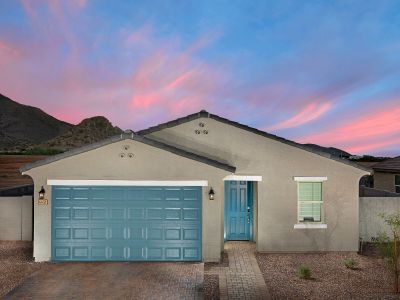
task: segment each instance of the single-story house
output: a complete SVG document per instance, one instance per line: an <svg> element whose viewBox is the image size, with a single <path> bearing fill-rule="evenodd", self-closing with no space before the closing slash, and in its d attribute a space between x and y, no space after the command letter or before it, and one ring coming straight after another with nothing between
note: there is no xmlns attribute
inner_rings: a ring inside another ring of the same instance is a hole
<svg viewBox="0 0 400 300"><path fill-rule="evenodd" d="M20 170L34 180L34 256L37 261L86 261L119 260L219 261L226 240L254 240L259 252L357 251L359 239L359 206L358 187L360 178L371 173L368 169L343 159L310 149L305 146L201 110L197 113L135 133L129 132L26 165Z"/></svg>
<svg viewBox="0 0 400 300"><path fill-rule="evenodd" d="M396 193L400 193L400 156L394 158L386 160L382 162L377 163L372 166L374 173L374 188L391 192Z"/></svg>

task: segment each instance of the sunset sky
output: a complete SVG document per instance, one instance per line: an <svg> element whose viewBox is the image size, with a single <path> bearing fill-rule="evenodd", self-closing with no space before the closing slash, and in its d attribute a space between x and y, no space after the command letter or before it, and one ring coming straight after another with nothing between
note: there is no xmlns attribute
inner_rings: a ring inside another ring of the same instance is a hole
<svg viewBox="0 0 400 300"><path fill-rule="evenodd" d="M0 0L0 92L18 102L39 107L55 117L75 124L87 117L103 115L120 128L137 130L205 109L210 112L292 140L342 148L354 154L400 156L400 0L350 1L232 1L180 1L36 0Z"/></svg>

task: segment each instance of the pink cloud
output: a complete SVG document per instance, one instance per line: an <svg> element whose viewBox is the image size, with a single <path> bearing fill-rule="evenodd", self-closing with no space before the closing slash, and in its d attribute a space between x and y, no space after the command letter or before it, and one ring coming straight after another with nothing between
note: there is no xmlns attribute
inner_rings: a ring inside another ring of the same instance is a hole
<svg viewBox="0 0 400 300"><path fill-rule="evenodd" d="M0 64L4 64L9 63L14 60L18 58L20 55L21 54L19 50L10 44L9 44L4 41L0 40Z"/></svg>
<svg viewBox="0 0 400 300"><path fill-rule="evenodd" d="M390 107L383 110L371 112L361 117L355 119L335 128L316 134L301 138L299 142L306 143L311 143L335 145L340 146L349 151L359 153L363 151L370 150L397 144L399 143L400 121L400 108L396 106L397 107Z"/></svg>
<svg viewBox="0 0 400 300"><path fill-rule="evenodd" d="M384 141L372 142L360 143L360 144L348 147L345 149L350 153L355 153L360 154L379 149L383 149L389 146L396 145L400 145L400 137L396 138L395 136L394 138L390 138Z"/></svg>
<svg viewBox="0 0 400 300"><path fill-rule="evenodd" d="M153 45L153 49L158 49L149 52L140 62L140 63L134 71L131 83L131 87L133 94L130 103L131 109L140 110L155 110L162 111L166 116L173 117L183 114L193 112L193 109L197 109L209 105L224 85L223 82L228 79L227 73L220 69L218 65L211 65L201 60L197 57L197 52L202 50L212 38L208 37L203 37L195 41L182 51L179 46L174 40L158 40L151 37L146 38L151 40Z"/></svg>
<svg viewBox="0 0 400 300"><path fill-rule="evenodd" d="M308 104L299 112L294 116L289 119L279 123L272 126L267 129L269 131L273 131L281 129L291 128L300 126L310 122L317 119L327 112L333 105L329 102L321 103L317 103L313 102Z"/></svg>

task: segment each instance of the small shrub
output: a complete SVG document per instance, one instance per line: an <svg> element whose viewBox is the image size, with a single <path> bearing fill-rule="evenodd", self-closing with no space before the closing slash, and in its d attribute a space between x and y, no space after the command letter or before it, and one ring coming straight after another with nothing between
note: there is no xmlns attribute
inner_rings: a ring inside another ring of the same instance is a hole
<svg viewBox="0 0 400 300"><path fill-rule="evenodd" d="M299 269L298 274L299 278L304 279L311 279L311 269L308 267L304 265L301 265Z"/></svg>
<svg viewBox="0 0 400 300"><path fill-rule="evenodd" d="M25 151L24 152L25 155L55 155L63 152L62 150L49 148L34 147Z"/></svg>
<svg viewBox="0 0 400 300"><path fill-rule="evenodd" d="M344 260L344 265L345 263L346 268L354 270L355 268L356 270L359 264L358 261L357 261L353 258L349 258Z"/></svg>

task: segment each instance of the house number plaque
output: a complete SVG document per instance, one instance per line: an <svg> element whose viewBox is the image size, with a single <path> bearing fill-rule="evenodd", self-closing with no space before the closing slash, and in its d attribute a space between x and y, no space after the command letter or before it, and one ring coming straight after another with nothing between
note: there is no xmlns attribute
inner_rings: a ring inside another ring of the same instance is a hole
<svg viewBox="0 0 400 300"><path fill-rule="evenodd" d="M38 205L48 205L48 199L38 199Z"/></svg>

